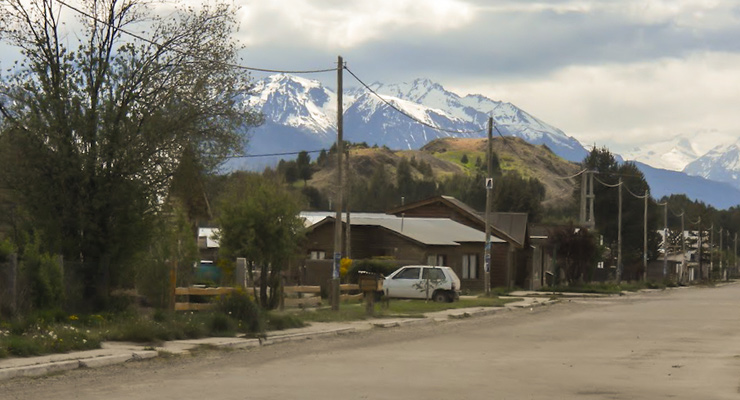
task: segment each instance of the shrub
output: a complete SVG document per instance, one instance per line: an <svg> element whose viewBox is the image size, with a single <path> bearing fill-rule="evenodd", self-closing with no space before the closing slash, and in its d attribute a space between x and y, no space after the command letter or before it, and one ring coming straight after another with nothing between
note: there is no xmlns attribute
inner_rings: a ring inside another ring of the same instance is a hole
<svg viewBox="0 0 740 400"><path fill-rule="evenodd" d="M236 330L237 325L235 321L226 314L219 312L215 312L210 314L209 328L210 334L217 336L233 336Z"/></svg>
<svg viewBox="0 0 740 400"><path fill-rule="evenodd" d="M287 329L304 327L306 324L300 318L295 315L291 314L282 314L271 312L266 315L267 328L270 330L283 330Z"/></svg>
<svg viewBox="0 0 740 400"><path fill-rule="evenodd" d="M236 290L228 294L220 297L216 303L216 311L223 313L240 322L239 326L241 331L249 333L262 333L265 329L265 324L261 310L248 294L242 290Z"/></svg>

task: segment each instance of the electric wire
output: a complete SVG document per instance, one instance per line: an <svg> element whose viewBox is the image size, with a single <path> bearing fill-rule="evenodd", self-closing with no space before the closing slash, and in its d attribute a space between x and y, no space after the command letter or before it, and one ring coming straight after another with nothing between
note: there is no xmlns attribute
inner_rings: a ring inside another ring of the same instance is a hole
<svg viewBox="0 0 740 400"><path fill-rule="evenodd" d="M581 175L585 172L589 170L586 169L584 169L575 174L570 176L564 176L562 177L558 176L552 178L554 179L567 180L572 179Z"/></svg>
<svg viewBox="0 0 740 400"><path fill-rule="evenodd" d="M345 65L344 69L367 90L377 98L394 110L417 123L438 131L459 134L473 134L482 132L487 128L483 128L478 130L464 131L448 129L438 127L418 119L415 117L402 110L391 102L385 99L362 80Z"/></svg>
<svg viewBox="0 0 740 400"><path fill-rule="evenodd" d="M329 151L326 149L320 149L318 150L306 150L290 152L275 153L259 154L251 154L241 155L227 156L226 159L245 158L265 157L272 156L295 155L303 152L310 153L317 153L323 151Z"/></svg>
<svg viewBox="0 0 740 400"><path fill-rule="evenodd" d="M594 175L594 180L595 180L602 185L611 188L618 187L623 184L622 183L612 184L608 184L602 181L596 177Z"/></svg>
<svg viewBox="0 0 740 400"><path fill-rule="evenodd" d="M114 28L119 31L132 37L158 47L164 47L162 44L138 34L116 26L110 22L102 20L99 18L76 7L69 4L62 0L57 0L57 2L71 10L83 16L110 27ZM287 70L273 69L253 67L230 63L225 63L225 65L235 68L259 72L278 73L301 74L308 74L329 72L336 71L336 68L332 68L305 70ZM172 51L183 55L191 55L186 52L179 50L175 48L171 48Z"/></svg>
<svg viewBox="0 0 740 400"><path fill-rule="evenodd" d="M634 193L625 185L624 187L626 191L634 197L639 199L643 199L649 196L649 191L645 191L647 192L643 195L638 195Z"/></svg>

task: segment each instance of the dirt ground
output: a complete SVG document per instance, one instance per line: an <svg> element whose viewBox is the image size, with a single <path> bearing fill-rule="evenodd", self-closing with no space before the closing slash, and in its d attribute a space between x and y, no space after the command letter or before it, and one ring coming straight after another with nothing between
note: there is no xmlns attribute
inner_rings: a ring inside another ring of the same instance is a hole
<svg viewBox="0 0 740 400"><path fill-rule="evenodd" d="M77 370L59 375L0 382L0 399L399 399L737 399L740 395L740 284L714 288L691 288L606 299L568 300L549 306L499 313L492 316L369 331L349 335L278 344L250 350L226 351L206 350L195 355L164 358L97 369Z"/></svg>

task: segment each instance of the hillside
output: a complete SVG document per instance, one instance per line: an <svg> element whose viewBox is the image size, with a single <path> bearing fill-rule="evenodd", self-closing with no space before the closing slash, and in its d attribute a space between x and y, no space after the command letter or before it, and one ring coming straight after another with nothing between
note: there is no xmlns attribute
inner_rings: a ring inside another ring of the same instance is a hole
<svg viewBox="0 0 740 400"><path fill-rule="evenodd" d="M378 166L382 165L391 180L395 181L397 165L402 158L430 164L436 183L455 174L473 175L478 157L485 164L486 139L470 138L443 138L434 140L418 150L390 150L384 147L362 148L353 147L350 151L350 179L368 181ZM532 145L519 138L493 138L493 150L498 156L502 172L516 171L524 178L536 178L546 187L545 205L571 201L574 180L561 179L561 177L570 176L581 170L577 164L567 161L555 155L545 147ZM334 186L336 169L334 160L330 160L313 174L312 178L308 183L327 195L332 195ZM411 173L421 179L420 172L414 168ZM464 154L469 161L466 165L461 162Z"/></svg>

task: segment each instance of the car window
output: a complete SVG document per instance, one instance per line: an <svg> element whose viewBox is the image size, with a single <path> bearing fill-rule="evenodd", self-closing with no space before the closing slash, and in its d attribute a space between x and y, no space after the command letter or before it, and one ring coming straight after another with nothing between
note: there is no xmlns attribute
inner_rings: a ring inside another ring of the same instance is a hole
<svg viewBox="0 0 740 400"><path fill-rule="evenodd" d="M394 278L395 279L417 279L419 278L420 268L406 268L397 274Z"/></svg>
<svg viewBox="0 0 740 400"><path fill-rule="evenodd" d="M445 278L444 272L440 269L434 268L427 268L423 270L422 279L439 280L444 280Z"/></svg>

